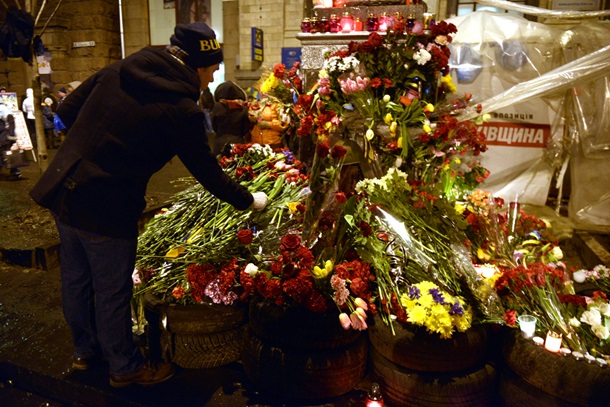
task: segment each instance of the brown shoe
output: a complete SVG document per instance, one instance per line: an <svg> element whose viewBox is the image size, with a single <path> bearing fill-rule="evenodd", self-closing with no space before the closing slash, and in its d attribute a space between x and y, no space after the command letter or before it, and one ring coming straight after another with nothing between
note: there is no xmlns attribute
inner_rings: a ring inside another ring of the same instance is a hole
<svg viewBox="0 0 610 407"><path fill-rule="evenodd" d="M89 369L95 365L101 362L101 358L98 355L90 357L83 357L73 356L72 369L77 370L85 371Z"/></svg>
<svg viewBox="0 0 610 407"><path fill-rule="evenodd" d="M134 373L126 375L115 375L110 377L110 385L115 388L119 388L128 386L132 384L151 385L165 381L171 378L175 372L174 366L170 363L155 363L151 361L147 361L142 367L141 369Z"/></svg>

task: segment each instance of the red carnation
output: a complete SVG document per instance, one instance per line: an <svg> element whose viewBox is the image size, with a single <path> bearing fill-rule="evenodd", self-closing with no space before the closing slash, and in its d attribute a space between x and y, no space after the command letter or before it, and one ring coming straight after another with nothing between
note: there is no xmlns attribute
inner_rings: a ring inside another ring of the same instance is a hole
<svg viewBox="0 0 610 407"><path fill-rule="evenodd" d="M285 65L280 63L279 63L275 65L273 69L274 76L275 76L280 79L281 79L284 77L285 71Z"/></svg>

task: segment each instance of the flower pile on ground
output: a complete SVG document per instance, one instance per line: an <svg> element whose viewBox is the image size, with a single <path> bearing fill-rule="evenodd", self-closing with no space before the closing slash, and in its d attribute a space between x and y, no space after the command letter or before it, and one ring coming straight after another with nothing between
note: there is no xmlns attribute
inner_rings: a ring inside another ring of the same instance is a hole
<svg viewBox="0 0 610 407"><path fill-rule="evenodd" d="M297 227L302 216L296 207L308 178L300 172L300 162L287 150L273 152L270 148L257 145L234 145L231 156L222 158L221 163L225 171L253 191L264 191L269 197L271 203L262 211L236 211L232 206L217 199L203 188L200 184L196 184L176 195L170 208L156 215L147 225L146 229L139 238L136 266L141 284L136 287L136 296L148 291L166 299L182 303L198 303L208 298L217 303L229 304L238 299L246 299L246 294L239 280L241 267L254 259L260 258L268 248L275 244L278 231Z"/></svg>

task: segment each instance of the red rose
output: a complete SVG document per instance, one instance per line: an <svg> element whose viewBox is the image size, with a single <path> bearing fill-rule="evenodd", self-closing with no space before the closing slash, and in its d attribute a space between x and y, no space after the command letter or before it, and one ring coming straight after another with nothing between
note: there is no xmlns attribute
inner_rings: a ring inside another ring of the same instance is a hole
<svg viewBox="0 0 610 407"><path fill-rule="evenodd" d="M253 233L251 229L243 229L238 232L237 235L238 240L243 244L246 245L250 244L253 240Z"/></svg>
<svg viewBox="0 0 610 407"><path fill-rule="evenodd" d="M301 242L301 240L299 236L295 234L289 234L281 238L281 249L282 251L286 250L291 251L296 249L300 246Z"/></svg>
<svg viewBox="0 0 610 407"><path fill-rule="evenodd" d="M347 199L345 193L341 192L337 192L335 196L335 199L337 203L341 204L345 203Z"/></svg>
<svg viewBox="0 0 610 407"><path fill-rule="evenodd" d="M347 151L348 150L344 147L340 145L336 145L332 148L331 155L332 157L336 159L340 159L344 157L346 155Z"/></svg>
<svg viewBox="0 0 610 407"><path fill-rule="evenodd" d="M325 142L321 142L323 143L318 143L316 149L318 156L319 156L322 158L323 158L327 157L330 151L330 146Z"/></svg>
<svg viewBox="0 0 610 407"><path fill-rule="evenodd" d="M384 38L376 32L371 32L373 33L369 34L368 40L374 47L378 47L382 45L384 41Z"/></svg>
<svg viewBox="0 0 610 407"><path fill-rule="evenodd" d="M375 48L375 47L370 41L366 41L364 42L359 44L358 49L357 51L361 53L368 53L372 52Z"/></svg>

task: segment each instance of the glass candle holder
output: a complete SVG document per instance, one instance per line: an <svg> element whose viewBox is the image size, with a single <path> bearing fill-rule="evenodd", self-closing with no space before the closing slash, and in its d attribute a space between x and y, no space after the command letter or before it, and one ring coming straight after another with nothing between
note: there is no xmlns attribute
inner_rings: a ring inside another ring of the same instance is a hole
<svg viewBox="0 0 610 407"><path fill-rule="evenodd" d="M377 30L381 32L386 32L388 28L388 24L387 17L388 17L387 12L382 12L381 16L378 19L378 26Z"/></svg>
<svg viewBox="0 0 610 407"><path fill-rule="evenodd" d="M339 21L340 21L336 14L331 14L329 22L329 32L334 33L338 33L340 30L340 26Z"/></svg>
<svg viewBox="0 0 610 407"><path fill-rule="evenodd" d="M354 27L354 21L353 17L348 13L350 12L344 12L342 17L340 21L341 31L341 32L346 33L353 31Z"/></svg>
<svg viewBox="0 0 610 407"><path fill-rule="evenodd" d="M551 331L550 330L547 334L545 342L545 349L551 352L556 353L558 352L561 347L562 339L562 335L559 333Z"/></svg>
<svg viewBox="0 0 610 407"><path fill-rule="evenodd" d="M363 28L364 26L362 21L361 18L357 17L355 20L354 25L354 31L363 31Z"/></svg>
<svg viewBox="0 0 610 407"><path fill-rule="evenodd" d="M310 33L311 29L311 23L309 18L307 17L306 17L302 20L301 25L301 32L306 33Z"/></svg>
<svg viewBox="0 0 610 407"><path fill-rule="evenodd" d="M366 24L367 31L371 32L376 31L377 31L378 27L378 19L374 14L370 13L369 12Z"/></svg>
<svg viewBox="0 0 610 407"><path fill-rule="evenodd" d="M534 336L537 319L534 315L520 315L518 318L519 325L523 338L531 338Z"/></svg>
<svg viewBox="0 0 610 407"><path fill-rule="evenodd" d="M319 32L322 33L330 32L329 31L329 21L327 17L321 17L319 20L319 24L320 28Z"/></svg>

